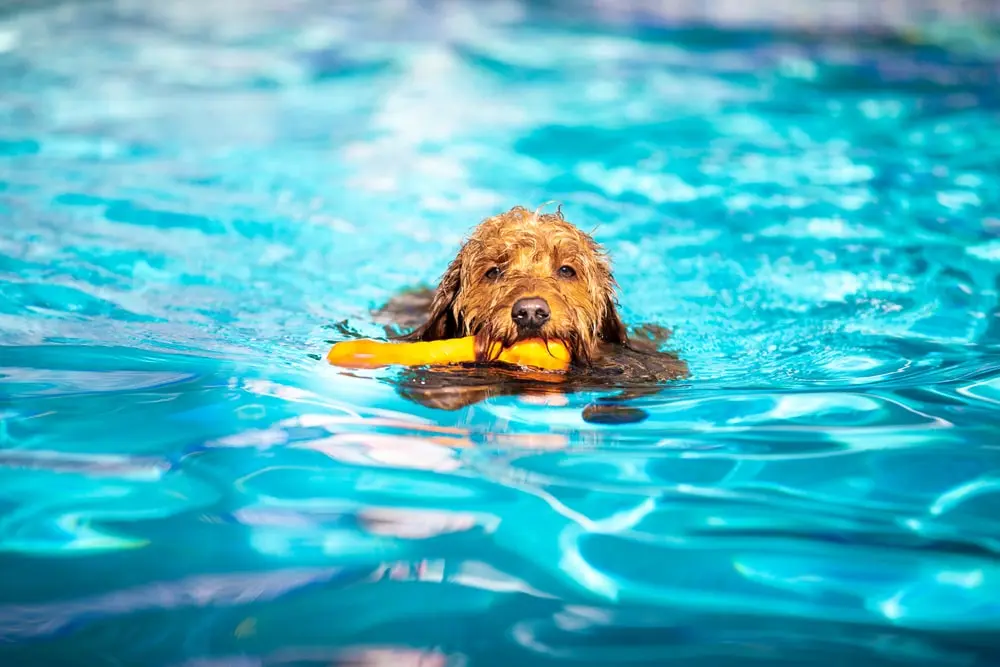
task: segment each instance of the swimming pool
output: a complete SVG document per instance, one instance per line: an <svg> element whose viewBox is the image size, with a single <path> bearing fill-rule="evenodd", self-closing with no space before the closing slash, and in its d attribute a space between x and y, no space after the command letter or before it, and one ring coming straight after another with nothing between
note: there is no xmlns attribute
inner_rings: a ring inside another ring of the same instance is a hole
<svg viewBox="0 0 1000 667"><path fill-rule="evenodd" d="M996 43L941 44L926 36L808 36L792 31L627 28L515 4L380 3L334 6L304 0L293 3L162 3L166 7L89 2L0 17L0 663L12 665L746 665L750 664L997 665L1000 522L1000 92ZM572 394L562 405L501 396L457 412L432 411L399 396L390 371L346 375L315 360L344 330L381 335L369 312L404 287L435 281L472 224L502 209L551 201L605 244L614 259L625 319L669 326L693 377L636 402L647 419L618 427L586 423L580 412L601 393Z"/></svg>

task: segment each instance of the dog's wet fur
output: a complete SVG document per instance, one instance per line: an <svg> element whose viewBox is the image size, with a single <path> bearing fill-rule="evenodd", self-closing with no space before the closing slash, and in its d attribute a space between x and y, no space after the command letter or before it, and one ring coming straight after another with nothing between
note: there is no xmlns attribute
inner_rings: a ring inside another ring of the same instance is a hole
<svg viewBox="0 0 1000 667"><path fill-rule="evenodd" d="M675 353L661 350L671 332L658 326L641 326L629 331L619 316L616 285L607 255L592 237L564 218L561 210L546 214L519 206L480 222L451 263L435 289L419 289L399 294L373 314L391 338L404 341L430 341L475 336L478 363L456 367L407 369L398 380L400 394L429 407L454 410L500 394L551 394L587 390L618 389L621 393L583 411L586 419L600 423L637 421L645 417L641 410L624 405L630 399L659 392L663 383L687 377L687 366ZM556 382L550 374L527 372L491 362L486 353L496 342L507 346L529 337L564 341L572 355L571 370Z"/></svg>

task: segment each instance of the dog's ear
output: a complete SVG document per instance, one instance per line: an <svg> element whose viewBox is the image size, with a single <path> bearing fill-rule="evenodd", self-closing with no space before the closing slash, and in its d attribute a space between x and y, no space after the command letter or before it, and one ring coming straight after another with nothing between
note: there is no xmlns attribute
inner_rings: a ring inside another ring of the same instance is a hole
<svg viewBox="0 0 1000 667"><path fill-rule="evenodd" d="M614 297L609 295L606 301L604 318L600 324L599 333L601 340L607 343L625 345L629 345L627 330L618 313L617 306Z"/></svg>
<svg viewBox="0 0 1000 667"><path fill-rule="evenodd" d="M462 253L459 254L450 265L442 277L430 305L428 319L415 330L402 338L407 341L429 341L453 338L459 336L459 325L453 311L453 305L458 295L460 287L460 277L462 262Z"/></svg>

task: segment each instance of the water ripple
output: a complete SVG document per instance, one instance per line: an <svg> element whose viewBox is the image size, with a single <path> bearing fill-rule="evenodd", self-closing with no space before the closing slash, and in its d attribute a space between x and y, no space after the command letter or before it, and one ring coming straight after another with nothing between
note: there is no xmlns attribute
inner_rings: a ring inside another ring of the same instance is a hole
<svg viewBox="0 0 1000 667"><path fill-rule="evenodd" d="M997 47L986 20L953 36L938 25L881 33L866 12L861 33L814 18L825 30L696 27L622 5L566 8L563 3L382 1L332 7L318 1L182 2L50 3L0 16L0 496L0 662L14 664L273 665L746 665L751 663L994 666L1000 541L1000 306ZM436 280L473 222L510 205L554 201L606 245L614 260L625 320L668 327L693 376L628 401L632 424L594 423L594 409L615 411L618 387L496 395L457 411L434 410L405 398L406 373L340 371L318 361L333 338L385 334L370 312L400 290Z"/></svg>

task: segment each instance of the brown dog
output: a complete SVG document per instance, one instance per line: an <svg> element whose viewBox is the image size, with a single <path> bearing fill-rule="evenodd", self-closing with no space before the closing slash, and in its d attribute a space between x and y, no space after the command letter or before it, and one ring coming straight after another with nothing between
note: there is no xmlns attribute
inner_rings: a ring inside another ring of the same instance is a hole
<svg viewBox="0 0 1000 667"><path fill-rule="evenodd" d="M500 393L546 393L615 387L626 390L625 397L656 392L661 383L686 376L687 366L675 354L657 351L670 332L656 327L641 328L631 338L618 313L615 283L608 258L593 238L566 220L560 211L547 214L516 207L485 220L477 227L446 270L436 290L413 292L396 297L374 315L387 325L412 331L401 336L404 341L429 341L475 335L479 362L494 341L508 346L521 339L538 338L562 340L572 352L572 369L563 383L540 382L537 375L482 368L457 373L453 370L410 372L401 389L405 395L424 404L452 410Z"/></svg>

